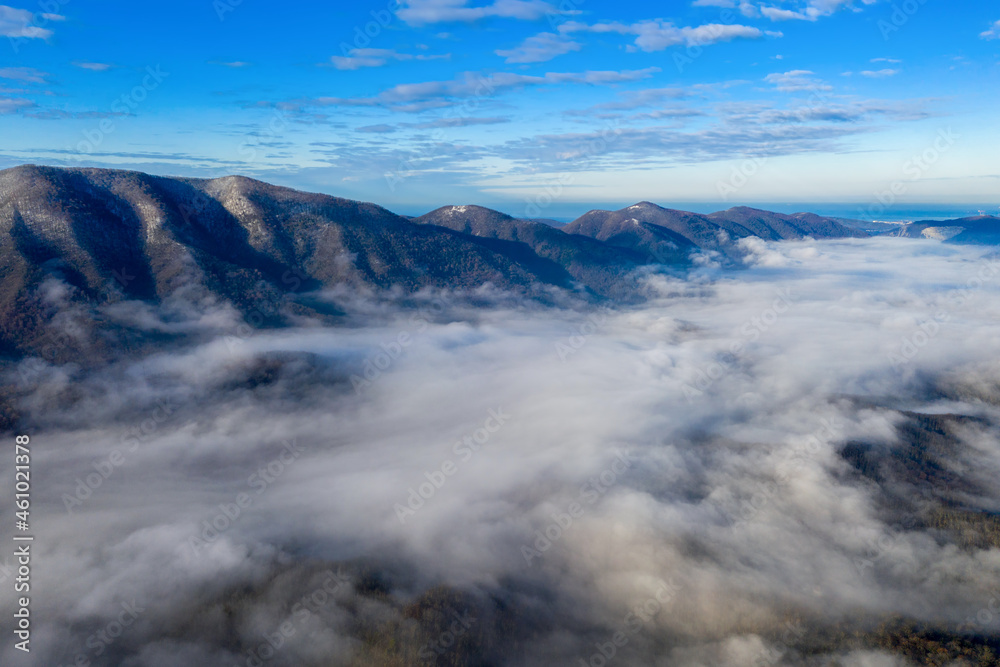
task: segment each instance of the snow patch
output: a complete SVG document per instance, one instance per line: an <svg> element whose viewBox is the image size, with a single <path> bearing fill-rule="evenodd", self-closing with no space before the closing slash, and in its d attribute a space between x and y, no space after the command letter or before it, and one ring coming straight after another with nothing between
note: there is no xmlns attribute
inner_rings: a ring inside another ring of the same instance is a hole
<svg viewBox="0 0 1000 667"><path fill-rule="evenodd" d="M960 234L964 231L964 227L954 226L944 226L942 227L927 227L921 232L922 236L926 238L944 241L952 238Z"/></svg>

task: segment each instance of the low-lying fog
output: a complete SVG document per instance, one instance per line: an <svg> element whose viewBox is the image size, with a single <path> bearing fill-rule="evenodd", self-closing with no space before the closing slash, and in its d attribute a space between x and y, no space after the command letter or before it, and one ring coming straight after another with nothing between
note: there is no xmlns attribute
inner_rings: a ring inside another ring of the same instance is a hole
<svg viewBox="0 0 1000 667"><path fill-rule="evenodd" d="M928 517L951 511L980 515L1000 511L1000 263L988 248L894 239L772 243L744 241L747 268L724 272L707 256L686 280L650 272L646 305L608 309L554 294L548 306L483 289L475 294L429 293L398 306L392 298L325 295L350 314L336 328L304 320L295 329L251 330L224 307L185 315L126 302L107 307L105 316L156 332L188 330L188 343L167 343L155 354L95 369L25 362L7 369L4 383L16 386L21 432L31 435L35 548L32 577L33 650L29 664L5 641L3 664L166 666L171 665L652 665L672 667L803 664L877 667L910 664L887 648L841 640L895 618L960 634L1000 635L1000 549L964 542ZM867 476L843 451L891 452L911 445L898 435L915 414L965 415L938 429L953 446L929 475L893 478L891 465ZM6 456L0 474L11 480L13 459Z"/></svg>

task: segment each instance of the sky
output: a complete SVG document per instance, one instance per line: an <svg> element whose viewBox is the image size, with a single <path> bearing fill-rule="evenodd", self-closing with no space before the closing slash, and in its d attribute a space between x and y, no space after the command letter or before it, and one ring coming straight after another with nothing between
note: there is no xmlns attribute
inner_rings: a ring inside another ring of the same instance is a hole
<svg viewBox="0 0 1000 667"><path fill-rule="evenodd" d="M283 6L252 0L174 0L170 2L101 3L84 0L43 0L0 7L0 169L24 163L127 168L167 175L214 177L237 173L296 188L371 201L403 213L420 213L444 204L477 203L527 217L566 216L585 203L710 202L726 205L760 202L860 202L878 208L918 202L999 204L1000 176L994 157L1000 138L996 117L1000 68L1000 5L979 2L832 0L613 2L602 0L379 0L350 3L300 2Z"/></svg>

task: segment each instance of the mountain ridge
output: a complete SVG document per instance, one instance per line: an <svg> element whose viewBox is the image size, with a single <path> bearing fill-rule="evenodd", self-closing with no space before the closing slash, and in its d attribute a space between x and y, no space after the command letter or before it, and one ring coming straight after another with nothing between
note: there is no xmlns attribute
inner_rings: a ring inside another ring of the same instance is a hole
<svg viewBox="0 0 1000 667"><path fill-rule="evenodd" d="M552 288L570 290L587 299L635 300L640 297L636 269L655 264L658 270L682 270L692 265L692 252L705 251L736 259L740 256L739 239L756 236L767 240L864 237L870 234L811 213L779 214L743 206L703 215L643 202L615 211L592 210L560 228L543 221L520 219L477 205L445 206L416 217L404 217L376 204L287 188L239 175L210 179L158 176L137 171L24 165L0 171L0 355L17 356L36 352L69 310L91 313L86 320L95 330L109 326L98 310L109 301L227 303L245 316L266 311L262 324L278 326L300 315L317 315L317 305L303 295L322 289L419 291L424 288L470 290L489 284L497 288L537 296Z"/></svg>

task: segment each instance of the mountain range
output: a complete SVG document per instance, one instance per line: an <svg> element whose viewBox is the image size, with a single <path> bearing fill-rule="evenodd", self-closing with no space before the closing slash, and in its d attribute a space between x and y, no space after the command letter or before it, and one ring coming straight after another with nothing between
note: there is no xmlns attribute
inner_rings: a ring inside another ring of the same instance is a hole
<svg viewBox="0 0 1000 667"><path fill-rule="evenodd" d="M0 354L11 357L38 351L69 304L87 310L111 300L227 302L243 313L267 312L264 323L279 324L283 318L323 309L306 295L320 288L400 289L407 293L428 287L473 288L489 283L501 289L530 292L552 286L575 290L588 298L634 298L634 270L645 265L684 268L694 252L713 252L723 259L739 255L738 240L753 236L768 240L865 237L869 233L812 213L782 214L742 207L705 215L669 209L645 201L617 211L592 210L564 227L553 221L519 219L480 206L446 206L415 218L402 217L374 204L288 189L237 175L212 180L155 176L133 171L101 169L71 169L27 165L0 171ZM963 221L905 228L906 235L934 236L934 229L961 227L984 238L996 218L976 219L974 224Z"/></svg>

